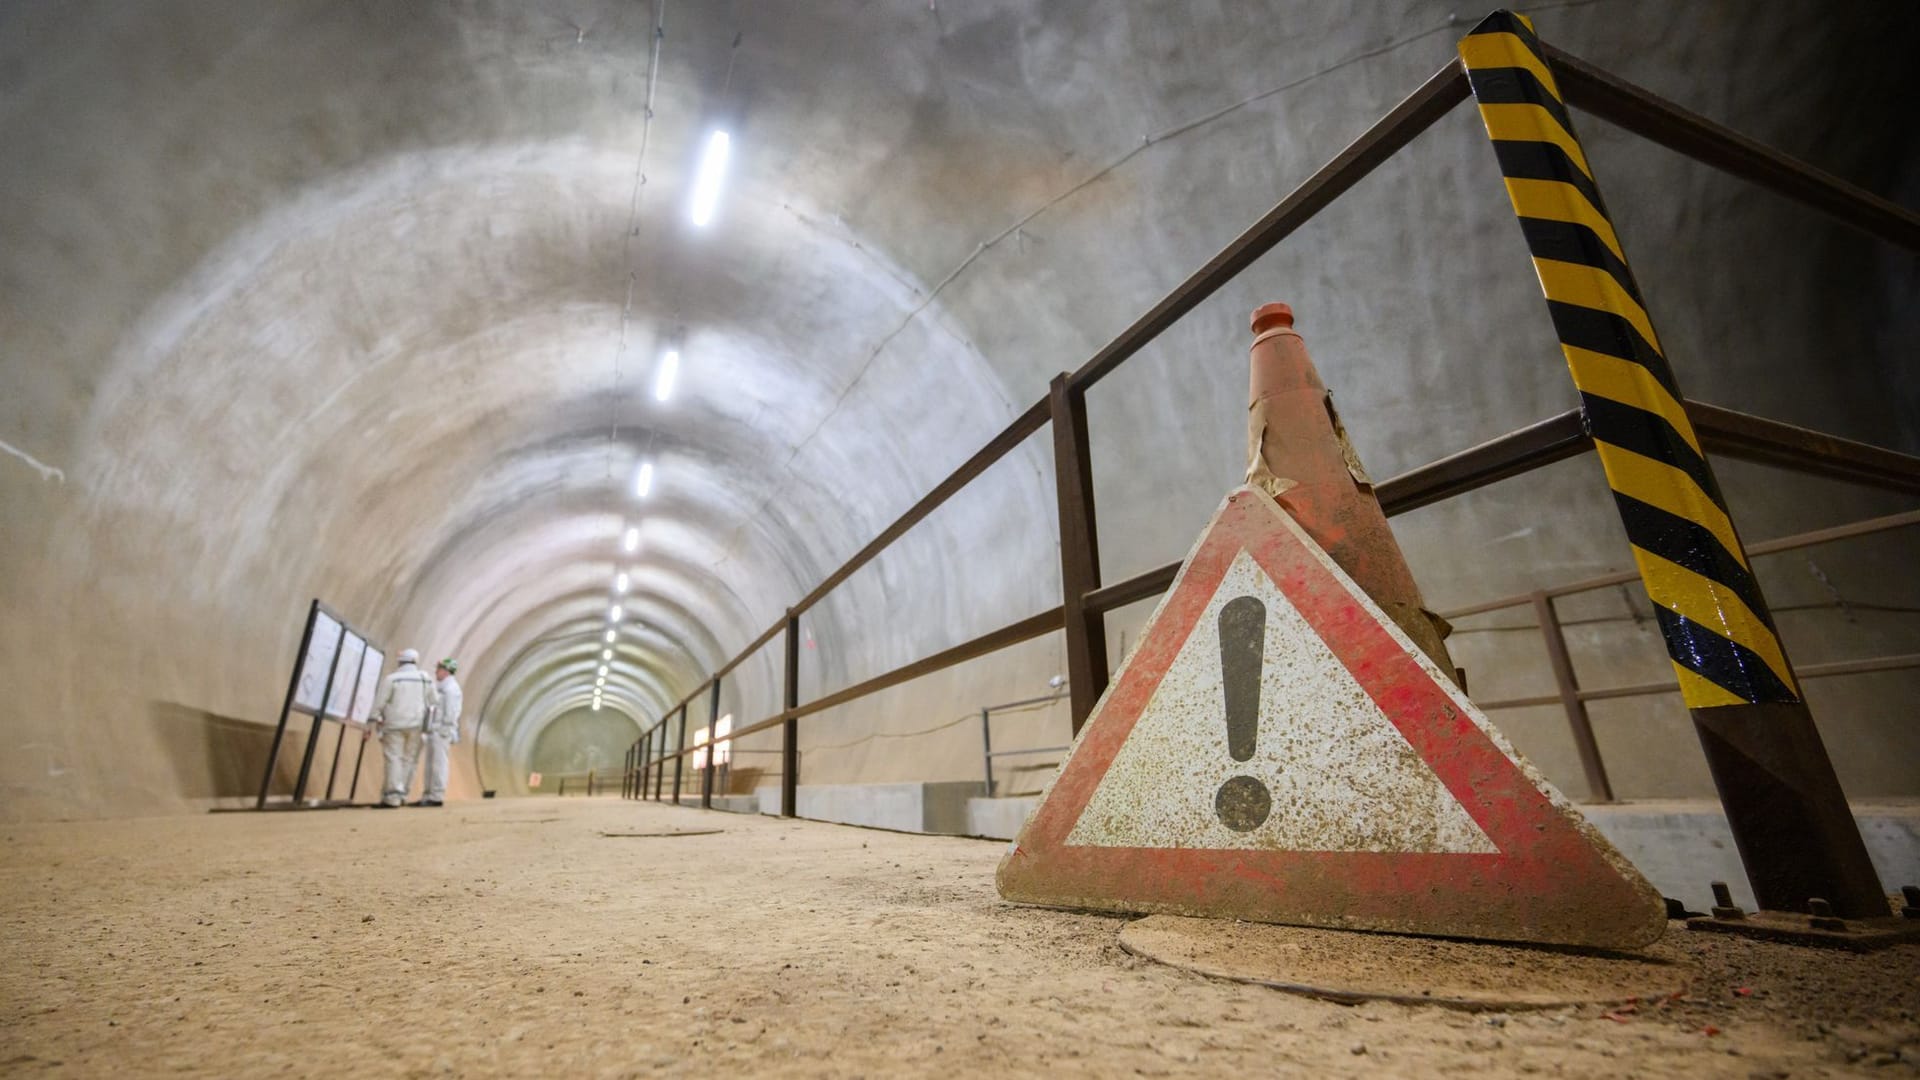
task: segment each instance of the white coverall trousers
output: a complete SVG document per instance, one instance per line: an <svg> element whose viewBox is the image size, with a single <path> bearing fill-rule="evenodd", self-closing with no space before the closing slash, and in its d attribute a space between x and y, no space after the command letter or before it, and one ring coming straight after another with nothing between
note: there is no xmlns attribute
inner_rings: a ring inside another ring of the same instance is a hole
<svg viewBox="0 0 1920 1080"><path fill-rule="evenodd" d="M426 756L426 776L423 801L430 803L443 802L449 774L449 748L452 743L452 733L429 731L425 736Z"/></svg>
<svg viewBox="0 0 1920 1080"><path fill-rule="evenodd" d="M423 744L423 727L404 729L385 728L381 734L385 767L385 777L381 802L395 806L402 805L410 788Z"/></svg>

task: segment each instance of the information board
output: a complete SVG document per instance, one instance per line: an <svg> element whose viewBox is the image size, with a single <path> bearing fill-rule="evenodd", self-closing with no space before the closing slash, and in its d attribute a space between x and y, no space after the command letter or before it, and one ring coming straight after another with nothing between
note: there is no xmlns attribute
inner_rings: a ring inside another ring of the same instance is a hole
<svg viewBox="0 0 1920 1080"><path fill-rule="evenodd" d="M381 680L384 662L384 654L380 649L369 646L365 650L360 663L359 680L347 718L351 722L364 725L368 722Z"/></svg>
<svg viewBox="0 0 1920 1080"><path fill-rule="evenodd" d="M327 697L325 716L340 719L345 717L355 691L355 678L360 669L366 646L364 639L349 630L345 635L335 666L335 673L332 688Z"/></svg>
<svg viewBox="0 0 1920 1080"><path fill-rule="evenodd" d="M311 714L316 714L320 711L341 638L342 625L323 610L316 610L306 653L302 660L293 707Z"/></svg>

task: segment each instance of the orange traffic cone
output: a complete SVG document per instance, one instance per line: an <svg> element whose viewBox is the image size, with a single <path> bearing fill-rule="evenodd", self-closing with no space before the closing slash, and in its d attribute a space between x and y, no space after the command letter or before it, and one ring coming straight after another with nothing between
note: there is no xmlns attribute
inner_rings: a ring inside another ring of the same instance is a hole
<svg viewBox="0 0 1920 1080"><path fill-rule="evenodd" d="M1293 329L1293 312L1286 303L1269 303L1252 312L1253 343L1250 350L1249 465L1246 481L1273 497L1443 672L1456 672L1442 640L1451 628L1423 605L1419 590L1375 496L1372 484L1350 442L1300 335Z"/></svg>

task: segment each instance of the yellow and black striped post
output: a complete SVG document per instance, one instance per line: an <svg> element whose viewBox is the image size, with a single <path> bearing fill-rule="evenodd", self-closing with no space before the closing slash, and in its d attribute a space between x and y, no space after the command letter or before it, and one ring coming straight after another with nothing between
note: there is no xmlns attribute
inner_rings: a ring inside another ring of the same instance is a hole
<svg viewBox="0 0 1920 1080"><path fill-rule="evenodd" d="M1543 50L1526 17L1499 10L1460 42L1460 54L1524 235L1606 476L1757 898L1764 909L1806 910L1809 897L1827 898L1843 916L1886 916L1888 904L1816 730L1666 359Z"/></svg>

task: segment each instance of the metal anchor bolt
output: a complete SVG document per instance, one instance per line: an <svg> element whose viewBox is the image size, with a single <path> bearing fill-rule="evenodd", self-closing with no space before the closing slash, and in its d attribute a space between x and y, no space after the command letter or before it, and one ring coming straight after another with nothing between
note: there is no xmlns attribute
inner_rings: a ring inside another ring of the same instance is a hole
<svg viewBox="0 0 1920 1080"><path fill-rule="evenodd" d="M1844 931L1848 929L1846 922L1842 919L1834 917L1830 903L1821 897L1809 898L1808 907L1810 913L1809 924L1810 928L1832 931Z"/></svg>
<svg viewBox="0 0 1920 1080"><path fill-rule="evenodd" d="M1745 914L1742 908L1734 904L1728 884L1719 880L1710 883L1714 898L1714 905L1711 910L1712 916L1717 919L1735 920L1744 918Z"/></svg>

